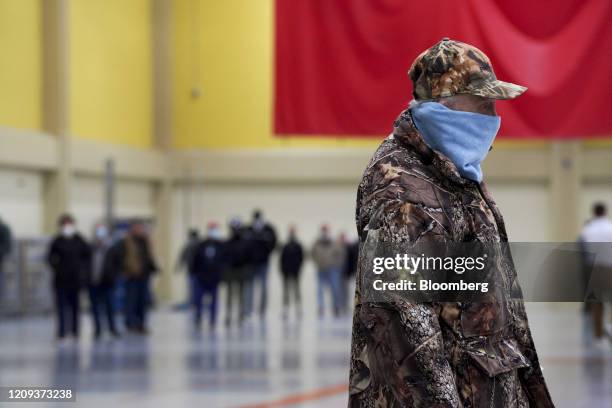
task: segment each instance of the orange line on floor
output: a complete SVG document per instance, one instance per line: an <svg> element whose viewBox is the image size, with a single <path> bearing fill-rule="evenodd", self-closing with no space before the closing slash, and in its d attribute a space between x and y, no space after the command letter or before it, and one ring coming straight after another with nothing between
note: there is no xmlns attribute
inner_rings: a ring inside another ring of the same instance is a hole
<svg viewBox="0 0 612 408"><path fill-rule="evenodd" d="M308 392L295 394L273 401L249 405L240 406L239 408L272 408L283 407L305 402L321 399L342 393L348 392L348 384L341 384L338 385L327 387Z"/></svg>
<svg viewBox="0 0 612 408"><path fill-rule="evenodd" d="M297 404L326 398L338 394L348 392L348 384L342 384L323 388L309 392L293 394L278 400L241 406L237 408L275 408L284 407ZM544 365L569 364L578 364L582 363L597 364L606 364L612 362L610 358L595 356L587 356L583 357L549 357L543 359Z"/></svg>

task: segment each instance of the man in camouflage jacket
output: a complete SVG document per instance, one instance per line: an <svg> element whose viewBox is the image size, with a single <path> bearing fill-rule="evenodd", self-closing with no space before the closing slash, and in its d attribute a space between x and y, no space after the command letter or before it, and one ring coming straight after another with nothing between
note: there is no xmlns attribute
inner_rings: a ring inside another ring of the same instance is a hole
<svg viewBox="0 0 612 408"><path fill-rule="evenodd" d="M351 361L349 407L445 407L553 407L542 373L528 324L523 302L505 293L493 308L479 303L453 302L416 303L407 301L371 302L364 294L363 275L371 272L361 252L356 290ZM502 243L508 240L503 218L485 185L462 177L451 159L427 146L408 109L396 120L392 133L379 147L365 171L358 191L356 221L362 247L373 235L377 241L398 243L441 242L467 242ZM489 100L510 99L520 95L526 88L497 80L485 54L468 44L444 39L417 57L409 72L414 88L414 100L443 102L445 98L456 96ZM511 257L507 253L505 261L507 272L515 274Z"/></svg>

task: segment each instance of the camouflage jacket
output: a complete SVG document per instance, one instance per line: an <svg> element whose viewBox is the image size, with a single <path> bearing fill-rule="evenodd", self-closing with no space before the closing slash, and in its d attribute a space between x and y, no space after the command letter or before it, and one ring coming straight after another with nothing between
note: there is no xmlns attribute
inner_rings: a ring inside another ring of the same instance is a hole
<svg viewBox="0 0 612 408"><path fill-rule="evenodd" d="M484 310L481 304L451 303L365 302L360 276L367 272L364 258L360 256L357 278L351 359L349 407L550 407L554 406L544 381L527 320L523 302L504 294L496 309ZM440 242L508 242L502 216L485 185L462 178L450 160L427 146L413 124L410 114L406 109L395 122L393 133L380 145L364 173L357 195L356 222L361 245L365 242L370 231L376 230L377 239L411 243L429 240ZM515 268L509 255L509 268Z"/></svg>

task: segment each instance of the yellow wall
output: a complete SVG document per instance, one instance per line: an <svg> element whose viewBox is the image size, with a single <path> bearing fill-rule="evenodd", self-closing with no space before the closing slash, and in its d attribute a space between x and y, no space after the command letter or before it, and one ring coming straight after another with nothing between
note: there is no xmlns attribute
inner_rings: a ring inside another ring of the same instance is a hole
<svg viewBox="0 0 612 408"><path fill-rule="evenodd" d="M272 134L273 58L273 0L173 0L172 65L174 146L181 149L196 148L338 147L375 146L378 139L317 138L301 137L279 138ZM152 33L150 0L72 0L70 4L70 52L71 132L80 137L147 148L152 146ZM41 0L0 0L0 48L3 56L0 62L0 126L34 129L42 129L42 111ZM499 141L497 147L522 145L528 142ZM195 84L202 92L200 98L192 98L191 91Z"/></svg>
<svg viewBox="0 0 612 408"><path fill-rule="evenodd" d="M149 0L78 0L70 2L70 57L71 133L80 137L141 147L150 147L152 143L152 76L151 9Z"/></svg>
<svg viewBox="0 0 612 408"><path fill-rule="evenodd" d="M0 126L5 126L32 129L41 129L42 123L41 33L40 2L36 0L0 0L0 50L2 54L0 62Z"/></svg>
<svg viewBox="0 0 612 408"><path fill-rule="evenodd" d="M374 146L378 141L358 139L300 138L281 139L272 134L273 54L273 0L175 0L173 11L173 42L174 54L173 77L173 96L174 146L179 148L262 148L296 146L304 147L339 146ZM202 95L195 100L191 95L193 85L199 85Z"/></svg>

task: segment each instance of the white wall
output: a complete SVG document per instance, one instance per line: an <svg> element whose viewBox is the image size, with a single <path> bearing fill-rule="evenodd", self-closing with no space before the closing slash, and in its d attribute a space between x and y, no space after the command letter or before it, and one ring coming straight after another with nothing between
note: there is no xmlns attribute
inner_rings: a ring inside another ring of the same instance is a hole
<svg viewBox="0 0 612 408"><path fill-rule="evenodd" d="M76 176L73 180L72 186L70 208L77 221L79 229L86 237L91 236L95 224L103 219L105 210L104 179L99 177ZM120 217L130 217L134 216L145 217L152 217L154 213L153 202L153 188L151 184L143 181L117 180L115 194L115 216Z"/></svg>
<svg viewBox="0 0 612 408"><path fill-rule="evenodd" d="M14 170L0 169L0 216L11 228L14 236L18 238L39 236L43 230L43 179L42 174L34 171Z"/></svg>
<svg viewBox="0 0 612 408"><path fill-rule="evenodd" d="M546 242L552 240L552 222L550 212L551 204L548 184L542 183L515 183L506 182L502 183L493 183L488 185L493 197L501 211L504 218L510 242Z"/></svg>

